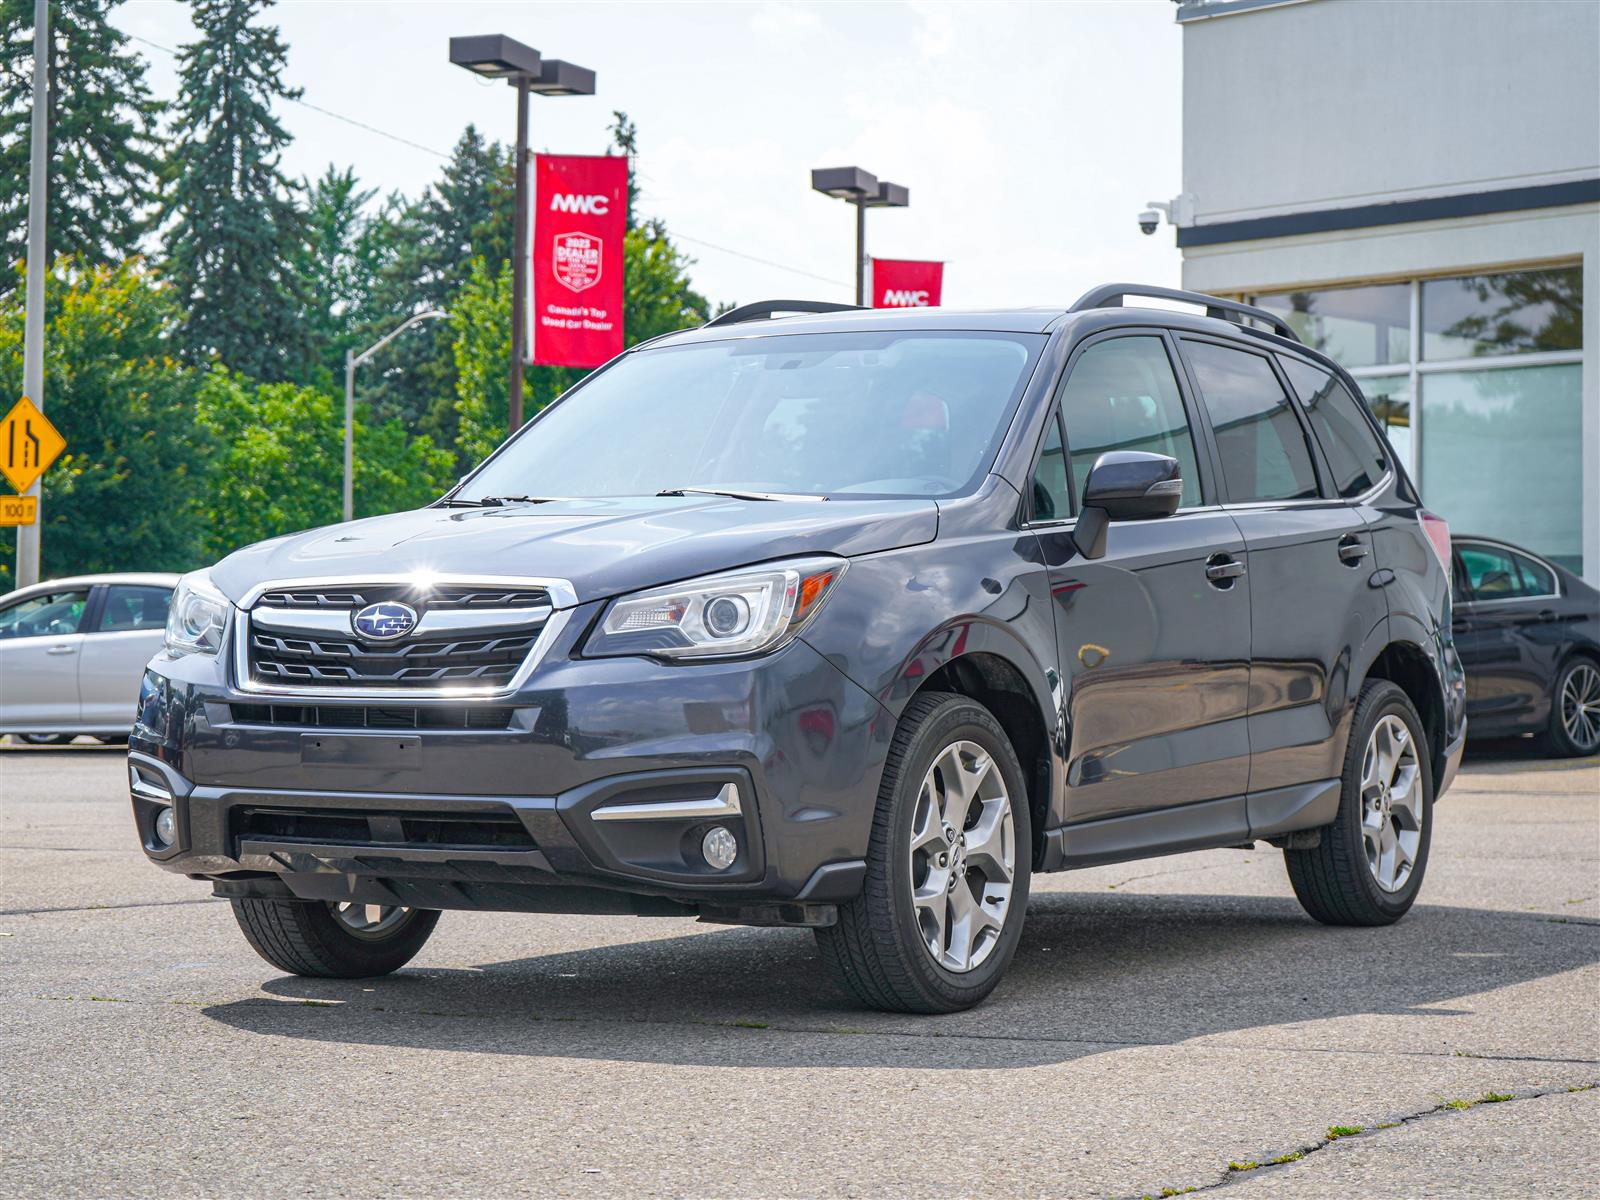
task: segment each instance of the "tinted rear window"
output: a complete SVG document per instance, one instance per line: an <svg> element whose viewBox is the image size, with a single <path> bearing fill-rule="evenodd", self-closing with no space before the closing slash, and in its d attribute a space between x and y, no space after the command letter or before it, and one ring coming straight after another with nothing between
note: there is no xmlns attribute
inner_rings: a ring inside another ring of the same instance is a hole
<svg viewBox="0 0 1600 1200"><path fill-rule="evenodd" d="M1333 476L1334 488L1341 497L1354 497L1369 490L1385 475L1386 458L1381 441L1361 413L1359 403L1332 374L1296 359L1280 356L1280 361L1307 413L1314 434L1320 443Z"/></svg>

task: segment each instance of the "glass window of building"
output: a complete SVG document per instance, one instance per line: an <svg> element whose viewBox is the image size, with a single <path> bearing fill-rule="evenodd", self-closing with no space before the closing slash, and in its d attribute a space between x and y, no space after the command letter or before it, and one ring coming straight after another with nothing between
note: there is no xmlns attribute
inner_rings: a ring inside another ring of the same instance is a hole
<svg viewBox="0 0 1600 1200"><path fill-rule="evenodd" d="M1582 502L1582 444L1581 365L1559 364L1485 370L1445 371L1425 375L1419 487L1425 504L1447 518L1453 530L1490 536L1523 545L1568 568L1581 572Z"/></svg>
<svg viewBox="0 0 1600 1200"><path fill-rule="evenodd" d="M1255 298L1256 305L1283 317L1303 341L1348 368L1406 362L1409 356L1411 315L1410 286L1404 283L1262 294Z"/></svg>
<svg viewBox="0 0 1600 1200"><path fill-rule="evenodd" d="M1412 402L1409 374L1366 376L1357 381L1369 407L1384 430L1389 442L1400 462L1409 469L1413 462L1412 437Z"/></svg>
<svg viewBox="0 0 1600 1200"><path fill-rule="evenodd" d="M1426 280L1421 283L1422 357L1429 360L1452 359L1516 353L1581 350L1582 268L1574 266Z"/></svg>

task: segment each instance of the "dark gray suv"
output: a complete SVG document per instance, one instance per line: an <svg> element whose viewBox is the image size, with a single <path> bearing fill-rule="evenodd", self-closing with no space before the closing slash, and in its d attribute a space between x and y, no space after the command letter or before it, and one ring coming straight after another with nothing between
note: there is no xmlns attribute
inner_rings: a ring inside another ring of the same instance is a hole
<svg viewBox="0 0 1600 1200"><path fill-rule="evenodd" d="M343 977L393 972L419 951L443 909L696 915L711 922L810 927L845 988L864 1005L938 1013L976 1004L995 986L1017 946L1033 873L1262 841L1283 848L1294 892L1317 921L1378 926L1402 917L1419 893L1436 800L1453 778L1464 738L1463 675L1451 641L1448 530L1426 510L1347 376L1268 312L1188 293L1110 284L1063 310L869 312L797 301L752 305L628 351L542 412L438 504L248 546L180 584L164 650L147 668L128 762L139 839L158 866L213 883L257 951L286 972ZM1191 302L1205 315L1124 306L1135 295Z"/></svg>

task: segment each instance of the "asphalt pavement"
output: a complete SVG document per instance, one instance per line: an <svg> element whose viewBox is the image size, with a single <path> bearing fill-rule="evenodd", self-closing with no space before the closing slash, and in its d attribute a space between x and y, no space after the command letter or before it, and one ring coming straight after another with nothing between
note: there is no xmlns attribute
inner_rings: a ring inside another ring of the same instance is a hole
<svg viewBox="0 0 1600 1200"><path fill-rule="evenodd" d="M121 752L85 746L0 751L0 1196L970 1196L1132 1197L1215 1190L1242 1197L1592 1196L1600 1157L1600 763L1542 761L1520 742L1476 751L1437 812L1431 862L1419 905L1394 928L1322 929L1301 914L1275 850L1205 852L1036 879L1022 948L988 1004L957 1017L915 1018L861 1012L832 988L808 932L709 927L688 920L446 913L429 945L405 972L380 980L337 982L284 977L254 955L209 887L149 867L134 842Z"/></svg>

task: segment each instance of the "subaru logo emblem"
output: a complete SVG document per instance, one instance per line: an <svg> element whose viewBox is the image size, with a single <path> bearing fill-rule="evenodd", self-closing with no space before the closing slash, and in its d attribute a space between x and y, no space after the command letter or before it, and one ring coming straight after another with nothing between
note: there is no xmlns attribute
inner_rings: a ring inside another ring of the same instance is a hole
<svg viewBox="0 0 1600 1200"><path fill-rule="evenodd" d="M381 602L367 605L352 616L352 625L355 632L363 638L376 641L386 641L401 638L413 630L419 619L416 611L407 604L395 602Z"/></svg>

